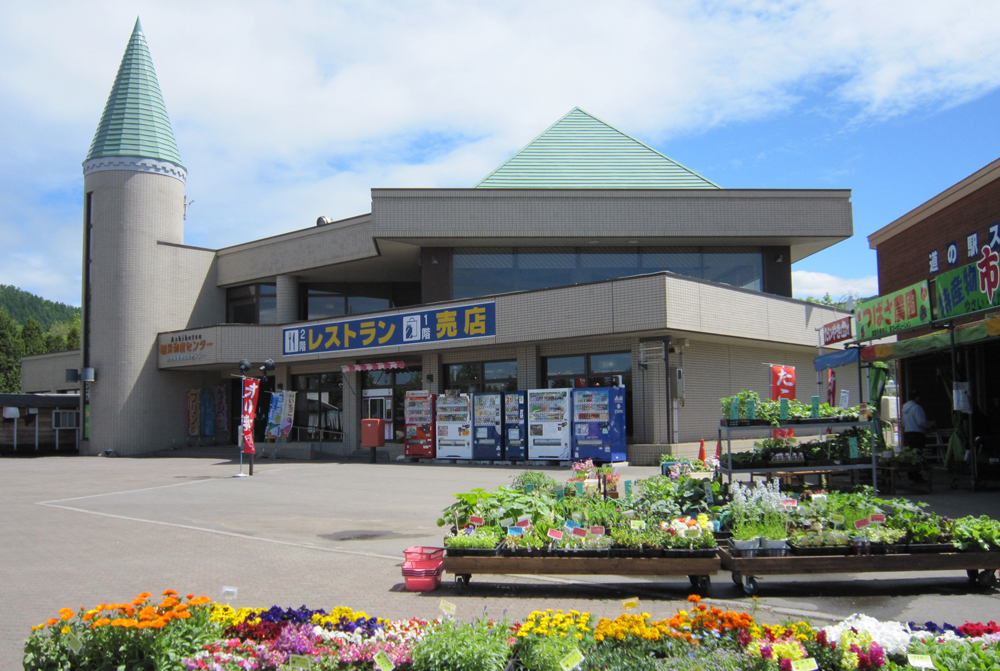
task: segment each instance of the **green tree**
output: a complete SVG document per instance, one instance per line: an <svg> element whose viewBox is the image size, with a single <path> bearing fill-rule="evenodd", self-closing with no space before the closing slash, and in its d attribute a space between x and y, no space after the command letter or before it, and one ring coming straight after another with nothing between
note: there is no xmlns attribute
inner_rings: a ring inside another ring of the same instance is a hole
<svg viewBox="0 0 1000 671"><path fill-rule="evenodd" d="M65 337L62 334L50 332L45 335L46 351L50 353L62 352L67 350Z"/></svg>
<svg viewBox="0 0 1000 671"><path fill-rule="evenodd" d="M16 393L20 392L21 374L21 361L24 351L24 346L16 325L5 309L0 308L0 393Z"/></svg>
<svg viewBox="0 0 1000 671"><path fill-rule="evenodd" d="M24 347L24 355L29 356L46 353L47 349L45 340L40 323L32 317L28 317L21 331L21 337Z"/></svg>
<svg viewBox="0 0 1000 671"><path fill-rule="evenodd" d="M66 338L66 350L77 350L81 348L80 339L80 322L78 317L69 328Z"/></svg>

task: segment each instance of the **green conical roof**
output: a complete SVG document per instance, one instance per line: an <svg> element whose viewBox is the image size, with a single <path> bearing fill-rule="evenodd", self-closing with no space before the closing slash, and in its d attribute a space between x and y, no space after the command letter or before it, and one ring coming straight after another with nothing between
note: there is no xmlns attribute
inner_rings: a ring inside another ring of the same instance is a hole
<svg viewBox="0 0 1000 671"><path fill-rule="evenodd" d="M108 157L126 156L159 159L183 168L140 21L136 23L86 160Z"/></svg>
<svg viewBox="0 0 1000 671"><path fill-rule="evenodd" d="M578 108L575 108L477 184L477 188L651 189L672 189L719 188L717 185L644 144Z"/></svg>

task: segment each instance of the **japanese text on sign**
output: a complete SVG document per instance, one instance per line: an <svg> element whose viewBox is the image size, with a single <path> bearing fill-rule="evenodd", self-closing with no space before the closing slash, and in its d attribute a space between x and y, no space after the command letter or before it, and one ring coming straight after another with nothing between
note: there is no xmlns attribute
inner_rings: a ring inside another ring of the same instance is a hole
<svg viewBox="0 0 1000 671"><path fill-rule="evenodd" d="M855 311L857 340L867 340L879 338L921 325L929 323L931 319L928 282L926 280L894 292L860 303Z"/></svg>
<svg viewBox="0 0 1000 671"><path fill-rule="evenodd" d="M990 308L1000 303L1000 253L985 244L981 251L982 255L979 260L962 267L938 275L935 280L937 318L944 319Z"/></svg>
<svg viewBox="0 0 1000 671"><path fill-rule="evenodd" d="M851 317L845 317L836 321L827 324L823 326L823 344L827 345L851 339Z"/></svg>
<svg viewBox="0 0 1000 671"><path fill-rule="evenodd" d="M417 312L321 323L283 329L283 352L285 356L314 353L337 352L380 347L427 343L496 336L495 304L490 302Z"/></svg>

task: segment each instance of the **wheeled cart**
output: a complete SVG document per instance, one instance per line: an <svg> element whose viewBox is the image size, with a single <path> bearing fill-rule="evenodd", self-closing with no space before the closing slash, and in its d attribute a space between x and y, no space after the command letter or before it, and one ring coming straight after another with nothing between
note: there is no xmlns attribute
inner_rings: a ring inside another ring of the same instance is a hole
<svg viewBox="0 0 1000 671"><path fill-rule="evenodd" d="M462 591L468 585L472 575L484 574L503 575L586 575L657 576L688 575L692 587L701 593L708 593L711 588L711 576L717 574L720 568L720 557L702 558L669 558L545 557L452 557L444 556L443 569L455 576L457 590Z"/></svg>
<svg viewBox="0 0 1000 671"><path fill-rule="evenodd" d="M755 596L759 589L756 576L777 575L859 573L965 570L972 583L984 588L994 587L997 582L996 572L1000 564L1000 552L979 552L869 555L865 556L799 556L743 558L734 556L724 547L720 546L719 551L722 568L732 572L733 583L742 587L748 596Z"/></svg>

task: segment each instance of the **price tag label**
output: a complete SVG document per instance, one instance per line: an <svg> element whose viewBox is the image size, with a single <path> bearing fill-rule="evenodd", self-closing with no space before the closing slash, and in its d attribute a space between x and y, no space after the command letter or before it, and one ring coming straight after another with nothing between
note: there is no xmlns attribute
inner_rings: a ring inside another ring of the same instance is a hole
<svg viewBox="0 0 1000 671"><path fill-rule="evenodd" d="M223 586L222 591L222 598L227 601L235 599L237 595L237 588L233 587Z"/></svg>
<svg viewBox="0 0 1000 671"><path fill-rule="evenodd" d="M623 610L637 609L639 604L639 600L637 596L632 598L623 600L622 605Z"/></svg>
<svg viewBox="0 0 1000 671"><path fill-rule="evenodd" d="M818 669L817 661L813 658L806 658L798 660L792 661L792 667L793 671L814 671Z"/></svg>
<svg viewBox="0 0 1000 671"><path fill-rule="evenodd" d="M830 516L831 521L835 524L844 524L845 520L844 516L836 514Z"/></svg>
<svg viewBox="0 0 1000 671"><path fill-rule="evenodd" d="M923 668L934 669L936 668L932 659L929 655L908 654L907 656L909 665L915 668Z"/></svg>
<svg viewBox="0 0 1000 671"><path fill-rule="evenodd" d="M633 490L633 485L632 480L624 480L624 487L626 499L631 499Z"/></svg>
<svg viewBox="0 0 1000 671"><path fill-rule="evenodd" d="M813 502L826 502L827 498L828 498L826 494L813 494L811 498Z"/></svg>
<svg viewBox="0 0 1000 671"><path fill-rule="evenodd" d="M870 526L871 522L869 518L864 518L854 522L856 529L862 529Z"/></svg>
<svg viewBox="0 0 1000 671"><path fill-rule="evenodd" d="M790 498L782 499L782 505L787 508L798 507L798 501L794 499Z"/></svg>
<svg viewBox="0 0 1000 671"><path fill-rule="evenodd" d="M702 534L702 530L698 527L693 528L685 529L684 533L685 537L692 538L699 538Z"/></svg>
<svg viewBox="0 0 1000 671"><path fill-rule="evenodd" d="M631 528L635 530L643 530L646 528L646 524L645 520L631 520L630 523Z"/></svg>
<svg viewBox="0 0 1000 671"><path fill-rule="evenodd" d="M311 669L311 661L309 657L302 655L289 655L288 662L289 666L294 669Z"/></svg>
<svg viewBox="0 0 1000 671"><path fill-rule="evenodd" d="M580 527L574 527L572 530L572 535L580 537L587 537L587 529Z"/></svg>
<svg viewBox="0 0 1000 671"><path fill-rule="evenodd" d="M73 633L64 635L63 639L72 652L77 653L82 649L82 644L78 637Z"/></svg>
<svg viewBox="0 0 1000 671"><path fill-rule="evenodd" d="M570 530L574 529L580 526L578 523L571 519L567 519L564 524L565 527Z"/></svg>
<svg viewBox="0 0 1000 671"><path fill-rule="evenodd" d="M513 526L514 522L515 521L511 518L507 518L505 519L500 521L500 526L506 527Z"/></svg>
<svg viewBox="0 0 1000 671"><path fill-rule="evenodd" d="M557 502L563 501L565 497L565 491L563 487L559 487L555 490L555 494Z"/></svg>
<svg viewBox="0 0 1000 671"><path fill-rule="evenodd" d="M380 671L392 671L395 669L395 665L384 651L380 651L373 656L373 660L375 664Z"/></svg>
<svg viewBox="0 0 1000 671"><path fill-rule="evenodd" d="M586 658L579 650L575 649L560 660L560 667L565 671L570 671L578 666Z"/></svg>
<svg viewBox="0 0 1000 671"><path fill-rule="evenodd" d="M455 604L443 599L439 602L439 609L446 615L454 617L457 612L457 607Z"/></svg>
<svg viewBox="0 0 1000 671"><path fill-rule="evenodd" d="M528 519L519 519L517 523L514 525L517 527L525 528L529 526L530 526L530 520Z"/></svg>
<svg viewBox="0 0 1000 671"><path fill-rule="evenodd" d="M870 517L871 522L877 524L883 524L885 521L885 514L872 514Z"/></svg>
<svg viewBox="0 0 1000 671"><path fill-rule="evenodd" d="M529 493L533 492L535 488L534 484L529 483L525 485L524 490L525 493Z"/></svg>
<svg viewBox="0 0 1000 671"><path fill-rule="evenodd" d="M508 526L508 536L523 536L523 528L516 526Z"/></svg>
<svg viewBox="0 0 1000 671"><path fill-rule="evenodd" d="M622 515L626 517L631 517L635 515L635 512L631 510L625 510L627 511L622 511Z"/></svg>
<svg viewBox="0 0 1000 671"><path fill-rule="evenodd" d="M591 526L590 529L590 534L596 536L601 536L605 535L605 528L602 526Z"/></svg>
<svg viewBox="0 0 1000 671"><path fill-rule="evenodd" d="M779 402L779 421L784 422L788 420L789 416L789 402L787 398L781 398Z"/></svg>
<svg viewBox="0 0 1000 671"><path fill-rule="evenodd" d="M584 493L584 483L580 481L575 482L575 487L577 494L582 496Z"/></svg>
<svg viewBox="0 0 1000 671"><path fill-rule="evenodd" d="M469 520L471 524L478 527L484 525L484 519L480 516L470 516Z"/></svg>
<svg viewBox="0 0 1000 671"><path fill-rule="evenodd" d="M859 458L859 450L858 441L857 437L849 437L849 458Z"/></svg>
<svg viewBox="0 0 1000 671"><path fill-rule="evenodd" d="M547 537L557 540L562 540L565 532L555 529L549 529L547 533Z"/></svg>

